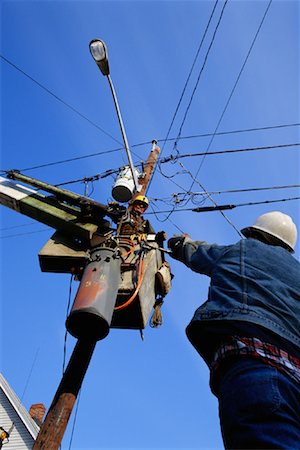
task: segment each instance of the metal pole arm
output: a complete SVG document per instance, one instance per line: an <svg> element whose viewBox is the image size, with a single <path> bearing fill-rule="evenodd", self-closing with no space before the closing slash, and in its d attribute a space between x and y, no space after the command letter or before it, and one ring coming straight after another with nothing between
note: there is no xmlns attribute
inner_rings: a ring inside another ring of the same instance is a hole
<svg viewBox="0 0 300 450"><path fill-rule="evenodd" d="M134 182L135 187L138 192L139 190L139 184L135 170L132 160L130 151L128 143L124 126L116 94L112 80L109 74L108 73L107 77L112 94L116 110L119 123L121 130L122 135L125 148L127 155L130 168Z"/></svg>

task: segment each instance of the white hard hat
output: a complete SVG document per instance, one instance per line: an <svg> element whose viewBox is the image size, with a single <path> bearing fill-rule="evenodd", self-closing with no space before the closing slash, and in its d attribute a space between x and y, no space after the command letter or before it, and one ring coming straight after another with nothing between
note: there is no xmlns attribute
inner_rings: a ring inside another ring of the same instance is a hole
<svg viewBox="0 0 300 450"><path fill-rule="evenodd" d="M297 230L296 226L290 216L278 211L273 211L259 216L253 226L248 227L241 230L244 236L251 237L251 231L259 231L261 235L266 238L268 242L276 244L277 243L283 243L289 250L293 252L296 244L297 236Z"/></svg>

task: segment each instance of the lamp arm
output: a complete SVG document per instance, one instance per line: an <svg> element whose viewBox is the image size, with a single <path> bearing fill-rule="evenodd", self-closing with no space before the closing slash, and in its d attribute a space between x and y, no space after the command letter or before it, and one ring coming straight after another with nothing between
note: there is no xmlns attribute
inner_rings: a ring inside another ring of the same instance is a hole
<svg viewBox="0 0 300 450"><path fill-rule="evenodd" d="M135 187L138 192L139 188L139 185L137 177L132 160L130 151L122 118L116 94L112 80L109 74L108 73L107 77L112 94L116 110L119 123L121 130L122 135L124 144L128 159L129 164L133 179Z"/></svg>

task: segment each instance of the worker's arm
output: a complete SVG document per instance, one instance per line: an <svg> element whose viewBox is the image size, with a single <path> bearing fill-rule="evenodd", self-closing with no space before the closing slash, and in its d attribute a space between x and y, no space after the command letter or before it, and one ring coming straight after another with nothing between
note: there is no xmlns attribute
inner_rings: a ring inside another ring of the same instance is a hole
<svg viewBox="0 0 300 450"><path fill-rule="evenodd" d="M213 245L209 244L204 241L195 241L185 235L169 239L168 246L172 252L171 256L176 259L182 262L194 271L208 275L209 275L216 259L218 259L224 251L225 247L214 244Z"/></svg>

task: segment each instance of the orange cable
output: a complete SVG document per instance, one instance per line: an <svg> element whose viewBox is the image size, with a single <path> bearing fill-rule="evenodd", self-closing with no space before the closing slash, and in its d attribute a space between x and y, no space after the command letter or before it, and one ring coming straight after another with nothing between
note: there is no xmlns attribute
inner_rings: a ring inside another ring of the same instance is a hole
<svg viewBox="0 0 300 450"><path fill-rule="evenodd" d="M130 298L124 303L114 308L114 310L120 310L125 308L131 304L136 297L136 296L138 293L143 280L144 274L144 261L145 260L141 259L139 267L138 276L138 283L136 288L134 292Z"/></svg>
<svg viewBox="0 0 300 450"><path fill-rule="evenodd" d="M123 255L122 255L124 259L128 257L126 256L128 256L135 251L135 250L137 246L134 246L134 247L130 249L130 250Z"/></svg>

